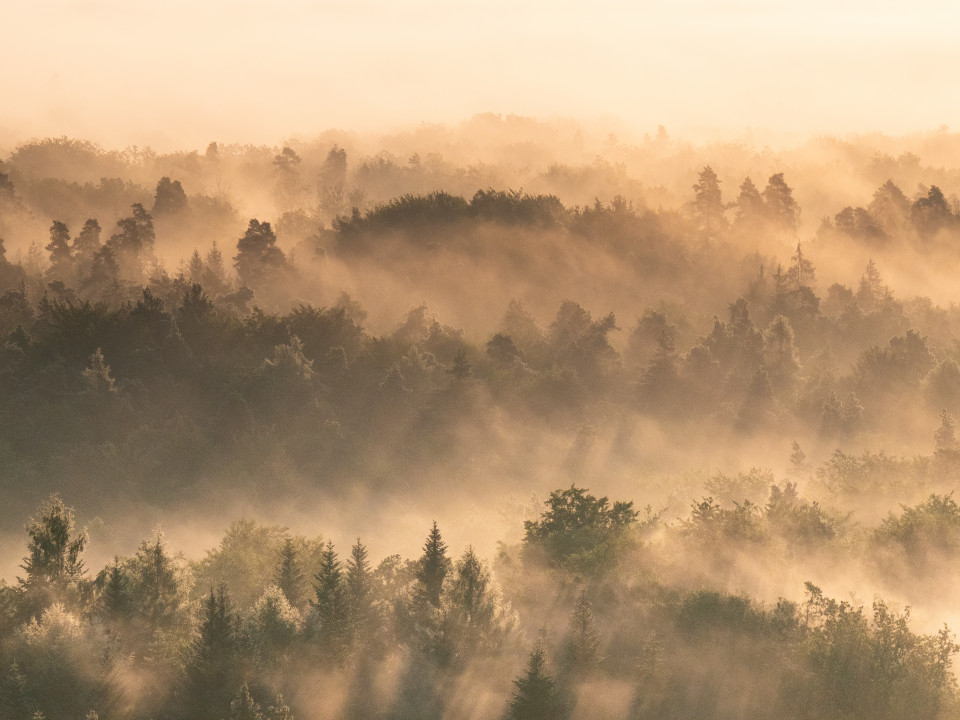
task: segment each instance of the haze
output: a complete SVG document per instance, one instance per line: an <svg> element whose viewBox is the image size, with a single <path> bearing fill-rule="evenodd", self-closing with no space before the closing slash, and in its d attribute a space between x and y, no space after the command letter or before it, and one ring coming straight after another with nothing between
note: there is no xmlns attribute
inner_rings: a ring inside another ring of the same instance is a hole
<svg viewBox="0 0 960 720"><path fill-rule="evenodd" d="M953 37L960 9L948 2L721 3L692 0L670 3L604 1L586 6L568 1L440 3L434 0L342 2L143 2L46 0L41 2L12 1L0 8L0 25L6 29L0 51L0 144L10 149L26 137L81 136L105 144L148 144L159 150L205 145L208 141L276 142L278 138L336 127L366 130L423 122L451 122L487 110L537 116L616 117L641 133L665 124L672 132L728 135L748 127L774 128L783 133L928 130L950 122L960 103L955 93L945 92L959 80L960 51Z"/></svg>

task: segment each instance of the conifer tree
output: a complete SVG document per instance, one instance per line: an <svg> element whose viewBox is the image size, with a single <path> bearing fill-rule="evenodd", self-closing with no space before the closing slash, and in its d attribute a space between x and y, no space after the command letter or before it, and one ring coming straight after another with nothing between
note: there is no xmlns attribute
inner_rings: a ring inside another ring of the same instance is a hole
<svg viewBox="0 0 960 720"><path fill-rule="evenodd" d="M100 613L106 619L112 621L124 621L130 616L132 609L132 603L129 580L117 557L114 562L106 571L106 577L102 593L99 599Z"/></svg>
<svg viewBox="0 0 960 720"><path fill-rule="evenodd" d="M584 677L596 670L600 662L600 641L597 633L591 604L588 599L585 590L581 590L576 603L571 623L570 634L567 650L567 662L570 672L576 677Z"/></svg>
<svg viewBox="0 0 960 720"><path fill-rule="evenodd" d="M371 570L369 564L367 551L358 537L356 544L352 547L351 556L347 562L346 590L350 615L351 633L355 641L365 642L368 634L373 628L374 621L373 614Z"/></svg>
<svg viewBox="0 0 960 720"><path fill-rule="evenodd" d="M221 584L215 592L212 588L203 606L199 633L193 642L186 674L185 700L190 714L198 720L218 720L223 717L230 703L230 688L237 686L237 632L236 621L226 587Z"/></svg>
<svg viewBox="0 0 960 720"><path fill-rule="evenodd" d="M436 608L440 607L444 580L450 568L451 563L446 554L446 546L442 538L435 520L424 546L424 552L418 563L416 578L418 583L415 591L417 600L431 605Z"/></svg>
<svg viewBox="0 0 960 720"><path fill-rule="evenodd" d="M51 277L62 279L66 279L66 273L72 259L70 243L70 233L68 227L62 221L55 221L50 229L50 242L44 247L50 254L50 260L51 266L48 272Z"/></svg>
<svg viewBox="0 0 960 720"><path fill-rule="evenodd" d="M530 654L526 673L514 681L515 688L505 720L559 720L566 716L564 705L551 677L546 673L543 646L539 641Z"/></svg>
<svg viewBox="0 0 960 720"><path fill-rule="evenodd" d="M314 583L316 599L311 601L312 610L310 626L311 633L334 662L341 662L347 654L349 639L349 611L342 569L331 540L327 545L321 556L321 564Z"/></svg>
<svg viewBox="0 0 960 720"><path fill-rule="evenodd" d="M304 600L304 578L295 544L292 538L286 537L280 552L280 561L275 578L277 586L282 590L290 604L296 608L301 608Z"/></svg>
<svg viewBox="0 0 960 720"><path fill-rule="evenodd" d="M230 720L263 720L263 715L260 706L251 696L246 682L244 682L237 694L230 704Z"/></svg>

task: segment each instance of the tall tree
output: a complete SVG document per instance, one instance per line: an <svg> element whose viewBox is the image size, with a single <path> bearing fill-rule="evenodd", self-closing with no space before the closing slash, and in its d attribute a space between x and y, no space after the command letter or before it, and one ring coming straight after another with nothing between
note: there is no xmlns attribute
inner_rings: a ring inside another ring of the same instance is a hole
<svg viewBox="0 0 960 720"><path fill-rule="evenodd" d="M701 172L698 177L698 181L693 187L695 194L693 206L694 217L700 230L708 237L714 237L727 226L727 222L724 213L725 208L722 199L719 179L709 164Z"/></svg>
<svg viewBox="0 0 960 720"><path fill-rule="evenodd" d="M451 562L446 555L446 545L443 541L435 520L424 545L424 552L418 563L416 575L417 583L415 591L415 596L418 601L429 604L436 608L440 607L444 580L450 568Z"/></svg>
<svg viewBox="0 0 960 720"><path fill-rule="evenodd" d="M346 587L352 635L355 643L365 644L374 628L375 623L372 590L372 579L367 550L358 538L351 551L351 556L347 561Z"/></svg>
<svg viewBox="0 0 960 720"><path fill-rule="evenodd" d="M168 176L160 179L156 188L154 203L152 212L156 217L174 215L182 213L187 208L188 202L187 197L179 180L172 181Z"/></svg>
<svg viewBox="0 0 960 720"><path fill-rule="evenodd" d="M292 606L296 608L301 608L304 601L304 577L295 544L292 538L286 537L280 552L280 561L276 574L276 583Z"/></svg>
<svg viewBox="0 0 960 720"><path fill-rule="evenodd" d="M189 715L199 720L219 720L225 716L230 704L232 688L239 686L238 661L237 625L226 586L221 584L215 592L212 588L202 608L199 632L192 644L186 670L184 698Z"/></svg>
<svg viewBox="0 0 960 720"><path fill-rule="evenodd" d="M317 641L329 660L334 663L339 663L344 660L349 649L349 610L343 573L331 540L321 555L320 568L315 577L315 600L311 601L310 633Z"/></svg>
<svg viewBox="0 0 960 720"><path fill-rule="evenodd" d="M50 266L47 273L50 278L66 281L72 280L72 254L70 244L70 233L67 225L60 221L55 221L50 228L50 242L44 247L50 254Z"/></svg>
<svg viewBox="0 0 960 720"><path fill-rule="evenodd" d="M566 651L566 662L570 675L581 680L596 671L601 661L600 652L600 641L597 632L591 604L584 589L579 593L572 617Z"/></svg>
<svg viewBox="0 0 960 720"><path fill-rule="evenodd" d="M38 516L30 519L26 527L29 536L28 553L21 567L27 575L19 581L28 599L31 614L36 614L54 599L76 600L86 571L81 556L88 539L86 531L77 531L73 509L65 505L61 498L55 494L41 505Z"/></svg>
<svg viewBox="0 0 960 720"><path fill-rule="evenodd" d="M285 254L276 244L276 237L269 222L261 222L256 219L251 219L244 236L239 239L237 246L237 254L234 258L235 267L241 282L249 287L255 287L274 277L287 266Z"/></svg>
<svg viewBox="0 0 960 720"><path fill-rule="evenodd" d="M796 230L799 218L799 208L792 194L792 190L785 181L783 173L777 173L770 177L767 185L762 194L768 216L778 225L789 230Z"/></svg>

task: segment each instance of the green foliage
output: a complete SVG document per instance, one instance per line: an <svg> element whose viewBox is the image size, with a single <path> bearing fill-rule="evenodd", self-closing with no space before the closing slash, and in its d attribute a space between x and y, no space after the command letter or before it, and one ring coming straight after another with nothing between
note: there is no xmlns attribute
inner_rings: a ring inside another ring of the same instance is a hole
<svg viewBox="0 0 960 720"><path fill-rule="evenodd" d="M530 653L525 674L514 680L515 688L505 720L560 720L568 715L565 707L551 677L546 672L544 650L539 642Z"/></svg>
<svg viewBox="0 0 960 720"><path fill-rule="evenodd" d="M54 599L62 599L76 604L83 589L85 570L81 556L88 539L86 531L77 531L75 525L74 510L66 505L58 495L52 495L41 506L36 517L30 519L26 527L29 536L28 553L21 566L27 575L19 581L27 598L31 614L38 613Z"/></svg>
<svg viewBox="0 0 960 720"><path fill-rule="evenodd" d="M424 544L423 554L419 560L416 575L417 584L415 590L415 599L420 604L429 604L436 608L440 607L444 581L451 567L451 561L446 555L446 546L441 536L435 520Z"/></svg>
<svg viewBox="0 0 960 720"><path fill-rule="evenodd" d="M531 557L541 557L554 567L564 568L579 573L601 572L617 561L619 554L630 540L629 530L638 517L632 502L617 501L610 505L608 498L591 496L586 489L572 486L568 489L552 492L539 521L525 521L524 545Z"/></svg>

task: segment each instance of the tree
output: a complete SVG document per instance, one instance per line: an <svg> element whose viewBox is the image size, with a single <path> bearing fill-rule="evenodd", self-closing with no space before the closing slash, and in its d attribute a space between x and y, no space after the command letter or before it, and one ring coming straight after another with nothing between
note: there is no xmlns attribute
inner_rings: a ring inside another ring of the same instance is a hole
<svg viewBox="0 0 960 720"><path fill-rule="evenodd" d="M763 197L758 189L751 179L746 177L739 188L739 194L735 202L736 212L734 223L738 227L749 230L756 230L765 218L766 209Z"/></svg>
<svg viewBox="0 0 960 720"><path fill-rule="evenodd" d="M725 207L722 201L719 179L710 166L706 166L698 176L698 181L693 187L695 194L695 199L693 205L693 214L698 227L707 237L714 237L727 226L727 222L724 213Z"/></svg>
<svg viewBox="0 0 960 720"><path fill-rule="evenodd" d="M339 663L345 659L348 651L350 638L349 609L342 570L332 542L328 543L321 556L320 568L315 577L314 585L316 598L311 601L310 633L325 652L330 662Z"/></svg>
<svg viewBox="0 0 960 720"><path fill-rule="evenodd" d="M351 556L347 561L346 587L351 633L355 643L364 644L368 641L370 633L374 631L376 620L374 613L371 572L366 549L358 538L351 550Z"/></svg>
<svg viewBox="0 0 960 720"><path fill-rule="evenodd" d="M267 664L276 661L285 662L282 652L289 646L301 629L302 621L300 614L290 603L279 587L273 585L265 589L250 611L246 624L248 640L256 651L262 663Z"/></svg>
<svg viewBox="0 0 960 720"><path fill-rule="evenodd" d="M18 580L30 601L31 613L35 614L55 598L76 600L85 572L81 556L88 539L85 529L78 532L75 526L74 510L66 505L58 495L54 494L40 506L38 516L30 519L26 527L29 536L28 553L21 567L26 573L26 577Z"/></svg>
<svg viewBox="0 0 960 720"><path fill-rule="evenodd" d="M934 185L929 188L926 196L918 198L913 204L911 211L911 219L918 232L923 236L932 236L940 230L952 226L956 221L956 217L951 210L941 189Z"/></svg>
<svg viewBox="0 0 960 720"><path fill-rule="evenodd" d="M50 242L44 247L50 254L50 260L51 266L48 271L48 277L55 279L68 280L73 259L70 244L70 233L68 228L63 222L55 221L50 229Z"/></svg>
<svg viewBox="0 0 960 720"><path fill-rule="evenodd" d="M160 179L156 188L154 203L152 212L156 217L177 215L186 210L188 203L187 197L179 180L172 181L168 176Z"/></svg>
<svg viewBox="0 0 960 720"><path fill-rule="evenodd" d="M244 682L234 699L230 703L230 709L229 720L263 720L263 715L260 706L251 696L246 682Z"/></svg>
<svg viewBox="0 0 960 720"><path fill-rule="evenodd" d="M526 673L514 681L515 688L505 720L560 720L566 716L566 709L555 687L552 679L545 671L544 649L539 641L530 653Z"/></svg>
<svg viewBox="0 0 960 720"><path fill-rule="evenodd" d="M434 521L424 546L424 552L418 562L416 574L417 585L415 591L415 599L422 604L429 604L436 608L440 607L444 580L450 568L451 562L446 555L446 546L441 537L436 521Z"/></svg>
<svg viewBox="0 0 960 720"><path fill-rule="evenodd" d="M795 230L798 222L799 210L798 206L792 195L792 190L785 182L783 173L777 173L770 177L767 185L762 194L767 214L775 224L789 230Z"/></svg>
<svg viewBox="0 0 960 720"><path fill-rule="evenodd" d="M448 649L456 658L476 657L480 654L498 650L513 628L513 616L501 602L499 589L494 585L489 570L472 548L468 547L458 560L445 585L443 600L444 634L448 644Z"/></svg>
<svg viewBox="0 0 960 720"><path fill-rule="evenodd" d="M302 606L304 598L303 593L304 577L296 548L292 538L286 537L280 553L280 563L277 569L276 578L276 583L293 607L298 608Z"/></svg>
<svg viewBox="0 0 960 720"><path fill-rule="evenodd" d="M581 679L588 676L597 669L601 661L600 652L600 641L597 633L591 604L587 597L586 590L582 589L578 596L572 618L566 649L566 663L568 671L576 678Z"/></svg>
<svg viewBox="0 0 960 720"><path fill-rule="evenodd" d="M223 262L223 257L215 240L205 258L204 267L200 283L209 293L216 295L224 292L227 288L227 280Z"/></svg>
<svg viewBox="0 0 960 720"><path fill-rule="evenodd" d="M251 287L256 287L275 277L288 266L284 253L276 244L276 237L269 222L260 222L256 219L251 219L243 237L239 239L237 246L237 254L234 258L235 267L241 282Z"/></svg>
<svg viewBox="0 0 960 720"><path fill-rule="evenodd" d="M152 259L155 234L153 219L140 202L131 206L134 213L117 221L117 232L110 237L109 244L115 254L120 271L128 278L140 282L143 276L144 267L147 260Z"/></svg>
<svg viewBox="0 0 960 720"><path fill-rule="evenodd" d="M523 542L527 550L539 554L551 565L570 569L579 572L595 573L603 570L617 558L619 550L626 540L628 530L635 522L638 516L632 502L618 501L611 506L607 497L597 498L584 489L572 485L569 489L552 491L539 521L524 521L525 535Z"/></svg>
<svg viewBox="0 0 960 720"><path fill-rule="evenodd" d="M789 320L781 315L777 315L771 322L764 334L766 365L769 369L771 381L776 388L783 389L789 386L799 368L793 330Z"/></svg>
<svg viewBox="0 0 960 720"><path fill-rule="evenodd" d="M199 632L192 645L186 671L185 699L191 716L201 720L220 720L229 706L231 689L238 686L238 667L237 623L226 587L221 583L216 592L212 589L202 608Z"/></svg>
<svg viewBox="0 0 960 720"><path fill-rule="evenodd" d="M84 369L81 374L90 392L96 395L103 395L116 392L115 381L111 374L110 366L106 362L101 349L97 347L97 351L90 358L90 366Z"/></svg>

